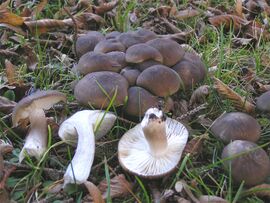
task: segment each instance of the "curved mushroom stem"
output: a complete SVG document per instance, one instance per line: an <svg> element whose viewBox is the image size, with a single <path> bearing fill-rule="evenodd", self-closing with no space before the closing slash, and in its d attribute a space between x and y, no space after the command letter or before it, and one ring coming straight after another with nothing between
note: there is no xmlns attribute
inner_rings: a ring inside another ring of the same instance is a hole
<svg viewBox="0 0 270 203"><path fill-rule="evenodd" d="M166 151L168 145L167 141L166 132L166 125L165 118L162 112L156 108L153 108L147 111L141 124L144 135L149 145L152 154L155 155L159 155Z"/></svg>
<svg viewBox="0 0 270 203"><path fill-rule="evenodd" d="M28 134L23 148L19 155L19 163L20 161L21 163L25 156L24 153L25 150L27 152L29 156L33 156L37 159L39 160L40 159L47 148L47 133L48 133L46 116L45 115L44 111L42 109L38 109L34 111L33 111L30 116L29 118L30 122L30 129Z"/></svg>

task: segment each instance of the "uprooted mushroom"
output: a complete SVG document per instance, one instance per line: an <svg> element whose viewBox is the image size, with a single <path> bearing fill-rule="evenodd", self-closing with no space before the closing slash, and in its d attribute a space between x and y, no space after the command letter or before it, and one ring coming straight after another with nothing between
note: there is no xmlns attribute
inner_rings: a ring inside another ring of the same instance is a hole
<svg viewBox="0 0 270 203"><path fill-rule="evenodd" d="M112 113L104 111L94 110L84 110L76 113L62 123L59 129L58 133L60 138L65 141L70 143L73 145L77 145L76 152L64 175L64 185L71 183L79 184L84 183L87 179L90 173L91 167L94 159L95 147L95 137L97 139L103 137L112 127L117 117Z"/></svg>
<svg viewBox="0 0 270 203"><path fill-rule="evenodd" d="M33 156L37 159L40 159L47 148L47 121L46 116L44 110L48 110L55 104L61 101L66 102L66 97L64 94L54 90L49 90L45 91L39 91L32 94L24 98L18 102L14 109L12 113L12 122L14 127L18 126L22 120L28 119L30 122L30 126L28 134L24 145L19 156L20 163L25 157L25 151L29 156Z"/></svg>

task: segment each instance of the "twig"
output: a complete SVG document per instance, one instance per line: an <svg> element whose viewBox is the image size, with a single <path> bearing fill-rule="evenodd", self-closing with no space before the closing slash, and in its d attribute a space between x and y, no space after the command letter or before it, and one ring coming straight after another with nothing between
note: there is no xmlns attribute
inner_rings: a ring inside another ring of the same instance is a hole
<svg viewBox="0 0 270 203"><path fill-rule="evenodd" d="M187 114L184 114L176 118L177 121L182 120L188 117L193 115L202 110L205 109L208 104L209 103L204 103L202 104L186 113Z"/></svg>
<svg viewBox="0 0 270 203"><path fill-rule="evenodd" d="M117 117L117 119L126 123L133 125L137 125L138 124L134 122L121 117Z"/></svg>

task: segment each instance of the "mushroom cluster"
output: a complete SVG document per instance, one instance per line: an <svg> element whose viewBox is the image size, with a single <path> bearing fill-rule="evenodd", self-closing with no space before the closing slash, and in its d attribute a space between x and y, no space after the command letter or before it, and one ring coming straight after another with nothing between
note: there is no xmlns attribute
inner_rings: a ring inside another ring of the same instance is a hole
<svg viewBox="0 0 270 203"><path fill-rule="evenodd" d="M206 76L206 69L200 58L196 55L191 53L186 53L180 44L172 40L163 38L151 31L141 28L135 31L130 31L125 33L115 32L108 33L105 36L98 32L92 31L83 36L79 37L76 44L77 53L80 57L78 64L72 70L84 76L76 85L74 91L75 96L78 102L83 105L90 105L98 109L106 108L113 101L115 106L120 106L125 104L124 110L128 115L135 116L143 116L147 109L153 106L157 106L159 101L164 100L168 110L173 100L169 97L181 89L190 89L198 83L203 81Z"/></svg>
<svg viewBox="0 0 270 203"><path fill-rule="evenodd" d="M224 166L226 170L230 170L232 177L236 182L240 183L244 180L245 185L250 186L256 185L264 182L266 178L270 175L270 160L266 152L261 148L255 142L260 138L261 128L259 124L256 119L249 115L245 113L239 112L232 112L228 113L225 113L216 119L210 128L213 135L227 144L223 150L222 155L222 159L224 159Z"/></svg>

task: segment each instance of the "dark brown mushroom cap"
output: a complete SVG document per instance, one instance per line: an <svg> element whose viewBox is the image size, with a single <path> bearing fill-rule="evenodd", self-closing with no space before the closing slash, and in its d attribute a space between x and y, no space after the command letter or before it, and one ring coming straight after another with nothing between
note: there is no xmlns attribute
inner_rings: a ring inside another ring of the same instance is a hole
<svg viewBox="0 0 270 203"><path fill-rule="evenodd" d="M182 80L184 85L185 89L190 89L192 88L199 83L203 81L201 76L201 72L199 68L189 61L183 60L181 61L172 67L172 69L176 71Z"/></svg>
<svg viewBox="0 0 270 203"><path fill-rule="evenodd" d="M202 82L205 78L207 74L207 70L206 67L202 61L200 57L192 53L188 52L186 52L183 59L181 60L185 60L190 62L194 64L199 69L201 73L200 75L200 79Z"/></svg>
<svg viewBox="0 0 270 203"><path fill-rule="evenodd" d="M126 49L124 45L122 43L115 39L107 39L109 40L104 40L100 41L96 46L95 45L94 52L102 53L106 53L114 51L117 51L124 52Z"/></svg>
<svg viewBox="0 0 270 203"><path fill-rule="evenodd" d="M113 60L107 55L103 53L89 52L88 52L81 57L76 67L76 69L80 74L85 75L92 72L101 71L108 71L119 72L121 68L121 66L117 61Z"/></svg>
<svg viewBox="0 0 270 203"><path fill-rule="evenodd" d="M143 40L143 39L134 32L132 31L128 31L130 32L123 33L116 37L116 39L120 41L126 48L128 48L133 45L145 42Z"/></svg>
<svg viewBox="0 0 270 203"><path fill-rule="evenodd" d="M140 28L136 31L134 32L141 38L143 42L146 42L150 40L155 39L157 38L157 34L147 29L141 28Z"/></svg>
<svg viewBox="0 0 270 203"><path fill-rule="evenodd" d="M231 157L232 159L224 162L225 169L229 169L231 163L231 173L233 178L236 182L240 183L244 181L246 185L250 186L257 185L263 182L269 176L270 168L270 162L269 158L267 154L264 150L260 148L254 143L248 141L240 140L235 140L225 147L222 153L222 160Z"/></svg>
<svg viewBox="0 0 270 203"><path fill-rule="evenodd" d="M143 71L148 68L155 65L162 65L161 63L153 60L146 60L148 61L144 61L140 63L136 64L133 65L133 67L141 71Z"/></svg>
<svg viewBox="0 0 270 203"><path fill-rule="evenodd" d="M125 59L125 53L123 52L117 51L113 51L105 54L108 55L111 59L115 61L119 64L120 64L121 68L121 69L125 67L126 65L127 67L127 63Z"/></svg>
<svg viewBox="0 0 270 203"><path fill-rule="evenodd" d="M140 117L143 116L147 109L158 105L158 97L153 95L142 87L135 86L128 88L128 101L125 107L125 112L130 115L132 116L136 116Z"/></svg>
<svg viewBox="0 0 270 203"><path fill-rule="evenodd" d="M121 33L117 31L112 31L114 32L107 33L105 36L106 39L111 39L115 38L121 34Z"/></svg>
<svg viewBox="0 0 270 203"><path fill-rule="evenodd" d="M100 32L94 31L90 31L92 32L89 32L85 35L78 37L77 41L76 42L76 49L78 57L80 57L84 54L90 51L93 51L96 45L97 44L104 39L104 37Z"/></svg>
<svg viewBox="0 0 270 203"><path fill-rule="evenodd" d="M134 86L136 83L137 78L141 72L137 69L136 69L129 67L125 67L125 68L121 70L120 74L124 76L127 80L130 86Z"/></svg>
<svg viewBox="0 0 270 203"><path fill-rule="evenodd" d="M260 111L266 113L270 113L270 91L268 91L264 93L257 98L256 104L256 108Z"/></svg>
<svg viewBox="0 0 270 203"><path fill-rule="evenodd" d="M175 93L179 90L181 84L181 80L178 74L173 70L168 67L161 65L155 65L151 67L150 67L145 70L138 76L136 84L139 86L143 87L148 90L152 93L158 96L165 97L166 97Z"/></svg>
<svg viewBox="0 0 270 203"><path fill-rule="evenodd" d="M245 113L239 112L229 112L231 113L226 113L217 118L212 125L210 129L215 137L216 137L222 140L223 142L228 143L233 140L245 140L255 142L260 138L261 129L259 124L256 119L249 115Z"/></svg>
<svg viewBox="0 0 270 203"><path fill-rule="evenodd" d="M160 52L163 57L163 64L170 67L174 65L181 60L184 56L185 52L183 48L176 42L168 39L164 39L159 38L151 40L147 42L146 43L146 44L155 48Z"/></svg>
<svg viewBox="0 0 270 203"><path fill-rule="evenodd" d="M20 120L26 119L36 110L42 109L46 110L51 108L54 104L59 102L61 101L66 102L66 98L65 94L55 90L46 90L42 91L38 91L26 97L19 101L13 110L12 115L12 122L14 126L18 125Z"/></svg>
<svg viewBox="0 0 270 203"><path fill-rule="evenodd" d="M139 43L141 44L137 44L130 47L126 50L126 61L129 63L140 63L147 60L154 60L162 63L163 59L162 55L159 52L159 51L154 48L143 43Z"/></svg>
<svg viewBox="0 0 270 203"><path fill-rule="evenodd" d="M116 93L116 97L114 103L115 106L123 105L127 97L128 83L124 77L117 73L106 71L99 71L101 72L96 72L88 74L83 78L79 81L75 87L74 94L76 99L80 104L85 105L91 105L97 108L106 108L109 104L115 93ZM109 95L109 99L107 96L105 95Z"/></svg>

